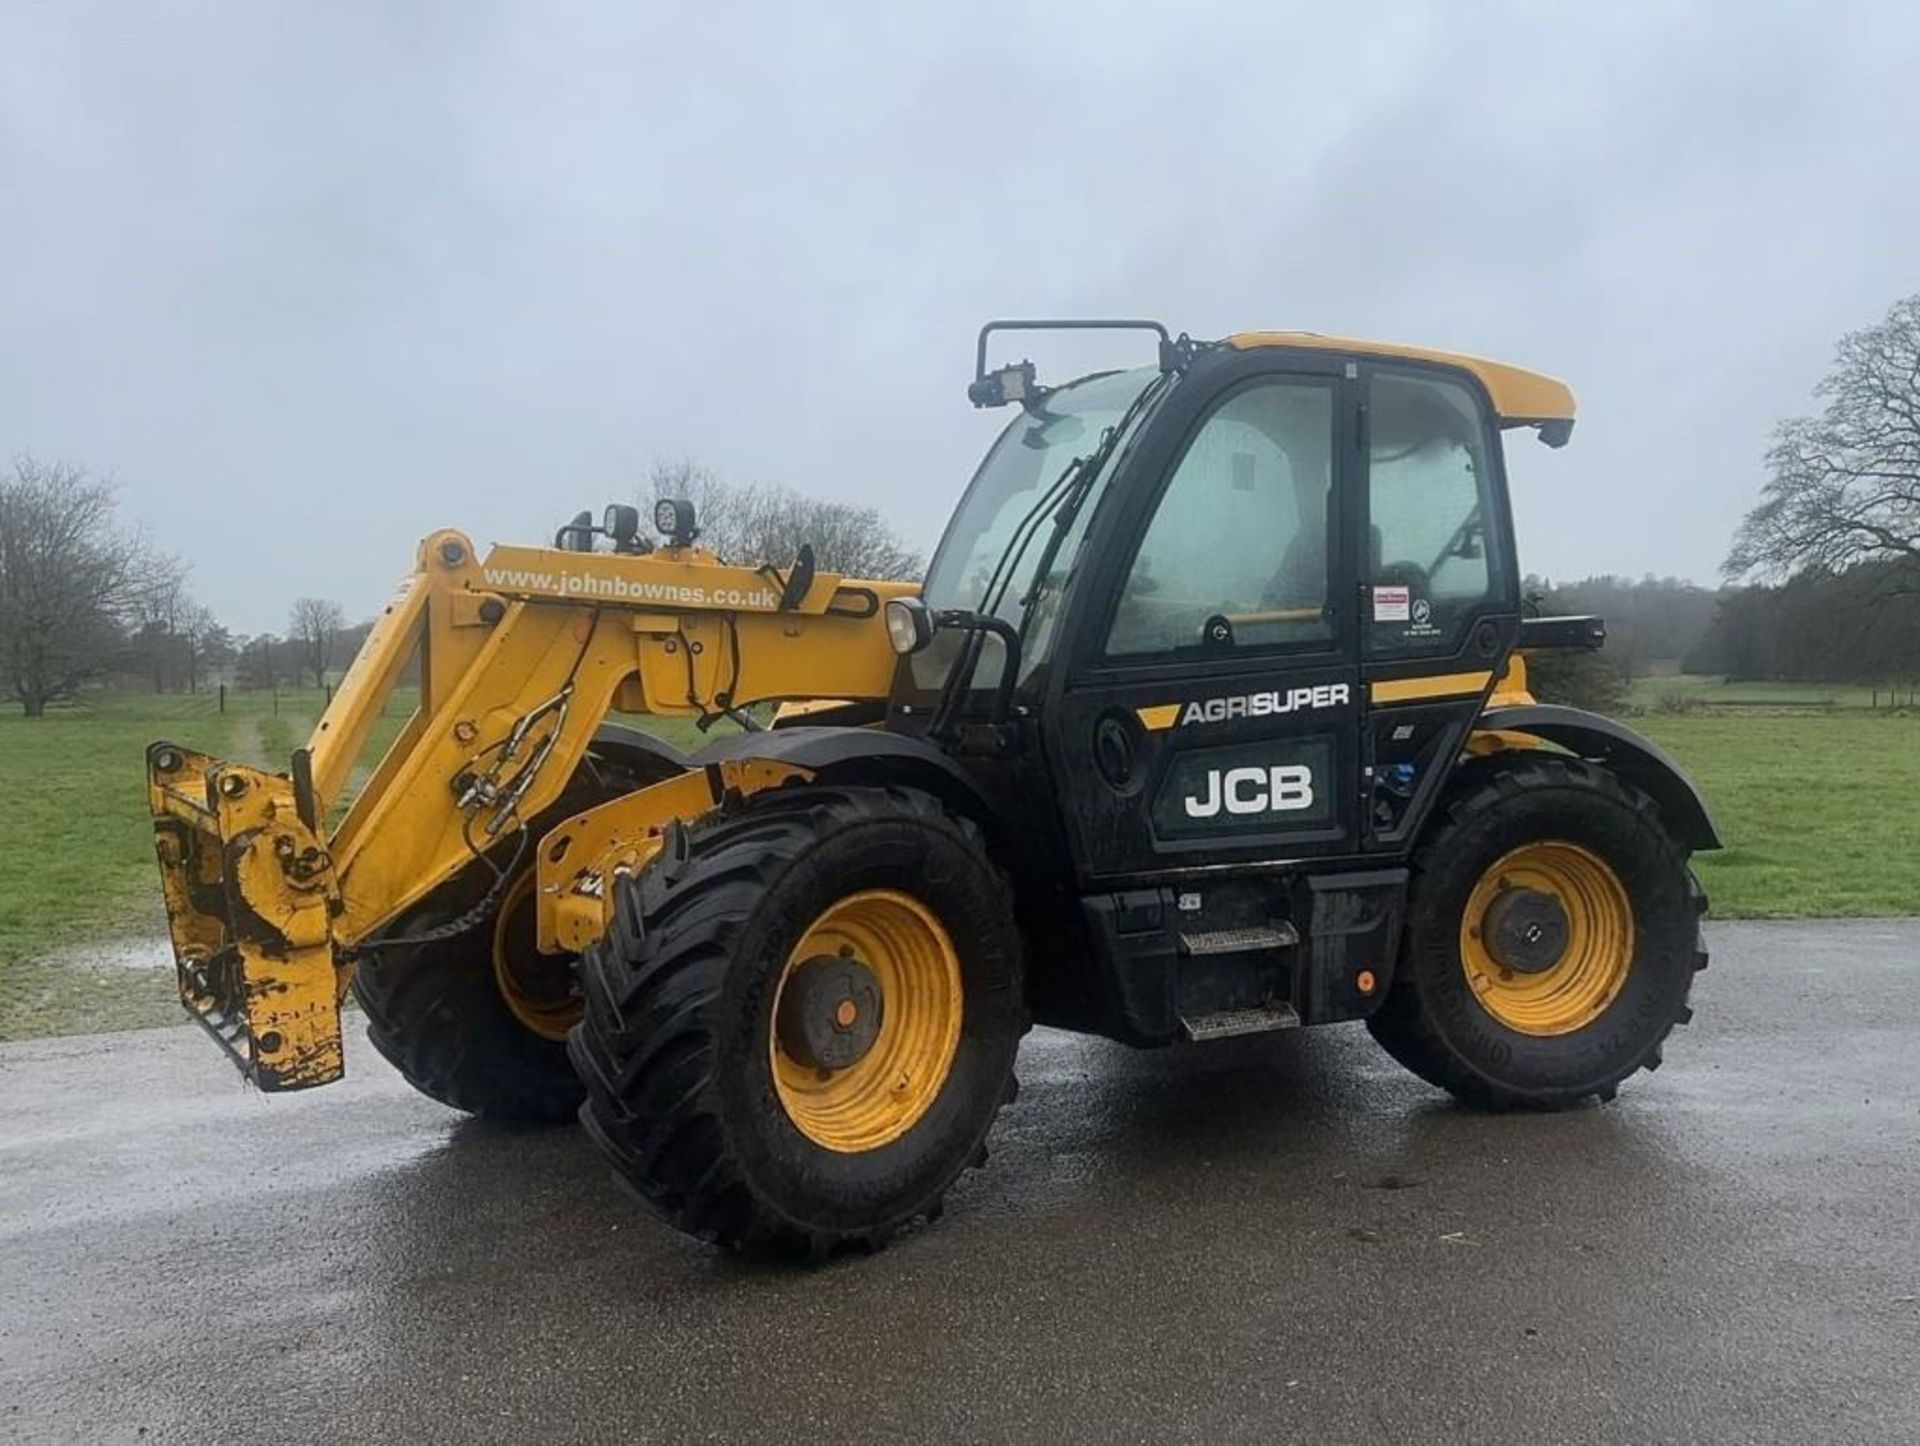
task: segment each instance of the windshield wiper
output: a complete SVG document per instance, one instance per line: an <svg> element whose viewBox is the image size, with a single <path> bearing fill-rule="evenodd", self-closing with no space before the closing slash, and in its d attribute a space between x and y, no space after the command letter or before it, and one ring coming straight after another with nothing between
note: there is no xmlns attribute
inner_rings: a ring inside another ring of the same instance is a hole
<svg viewBox="0 0 1920 1446"><path fill-rule="evenodd" d="M1115 424L1104 431L1094 451L1084 459L1075 459L1082 465L1054 515L1054 527L1035 565L1032 581L1021 601L1021 632L1025 632L1035 605L1044 594L1052 565L1069 531L1121 438L1127 435L1135 420L1170 383L1176 373L1163 372L1144 388Z"/></svg>
<svg viewBox="0 0 1920 1446"><path fill-rule="evenodd" d="M997 609L1016 563L1040 518L1082 474L1091 456L1101 451L1097 445L1095 453L1073 458L1017 523L998 562L981 591L977 616L998 620ZM961 691L970 686L988 630L970 629L947 675L931 715L928 732L937 739L946 734ZM1011 652L1003 660L1003 668L1011 666ZM1011 632L1010 625L1000 624Z"/></svg>
<svg viewBox="0 0 1920 1446"><path fill-rule="evenodd" d="M1034 580L1021 600L1022 613L1018 635L1025 635L1034 605L1043 592L1045 576L1074 521L1117 446L1147 406L1167 389L1178 372L1161 372L1138 393L1117 422L1104 430L1092 452L1074 457L1021 518L982 593L979 614L995 618L1018 563L1041 520L1054 508L1054 527L1036 563ZM971 630L947 677L931 716L929 731L937 738L947 730L960 695L971 686L988 630ZM1011 666L1011 653L1001 665Z"/></svg>

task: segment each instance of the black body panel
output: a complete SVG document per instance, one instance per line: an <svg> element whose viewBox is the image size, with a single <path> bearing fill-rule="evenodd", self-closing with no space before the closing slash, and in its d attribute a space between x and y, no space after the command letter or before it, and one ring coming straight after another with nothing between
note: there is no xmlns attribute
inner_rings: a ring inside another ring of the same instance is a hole
<svg viewBox="0 0 1920 1446"><path fill-rule="evenodd" d="M1717 838L1693 789L1662 755L1606 721L1555 708L1481 713L1522 633L1519 580L1498 430L1480 383L1451 367L1351 358L1319 350L1201 348L1111 463L1070 567L1049 602L1051 635L1013 691L1004 748L943 750L921 739L935 695L901 666L885 730L797 728L716 746L838 770L891 771L931 780L998 834L997 851L1017 884L1031 1007L1038 1021L1145 1045L1173 1042L1196 1017L1249 1009L1293 1010L1302 1024L1368 1016L1391 988L1407 887L1406 861L1476 726L1518 727L1608 761L1649 791L1690 838ZM1328 477L1323 627L1247 638L1233 617L1208 618L1204 638L1139 655L1107 644L1137 554L1187 449L1225 399L1270 380L1327 396L1331 430L1317 459ZM1395 514L1372 518L1370 406L1378 377L1418 373L1461 386L1481 403L1480 501L1471 517L1486 561L1484 590L1419 605L1435 568L1414 568L1410 587L1378 553ZM961 703L958 723L985 723L996 675L990 669ZM1564 640L1592 638L1591 625L1572 624Z"/></svg>

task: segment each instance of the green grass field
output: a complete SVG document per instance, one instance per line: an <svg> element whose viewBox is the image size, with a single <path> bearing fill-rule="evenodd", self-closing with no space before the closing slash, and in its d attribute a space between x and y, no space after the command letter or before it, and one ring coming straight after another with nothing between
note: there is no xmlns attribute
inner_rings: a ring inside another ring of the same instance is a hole
<svg viewBox="0 0 1920 1446"><path fill-rule="evenodd" d="M1635 679L1628 692L1628 707L1647 712L1692 708L1710 712L1820 712L1879 709L1890 712L1920 700L1920 689L1903 684L1897 690L1849 684L1813 684L1759 681L1730 681L1714 676L1679 674L1651 674Z"/></svg>
<svg viewBox="0 0 1920 1446"><path fill-rule="evenodd" d="M214 693L184 696L121 695L57 711L40 721L0 715L0 797L10 800L15 826L0 832L0 1038L176 1022L170 969L142 968L117 959L165 956L165 927L145 798L144 749L159 737L254 765L281 768L325 706L319 690L283 690L276 695L229 693L224 714ZM370 754L384 748L401 724L412 700L398 696L376 728ZM152 944L151 948L96 949L101 942Z"/></svg>
<svg viewBox="0 0 1920 1446"><path fill-rule="evenodd" d="M1696 861L1718 917L1869 916L1920 912L1920 859L1908 842L1917 833L1912 810L1920 796L1920 714L1909 691L1851 685L1728 680L1709 676L1670 674L1638 678L1628 695L1633 725L1673 752L1701 784L1730 847Z"/></svg>
<svg viewBox="0 0 1920 1446"><path fill-rule="evenodd" d="M222 756L279 768L316 719L324 700L310 691L281 694L277 714L268 695L230 695L228 713L216 713L213 698L118 696L36 722L0 715L0 793L11 805L13 826L0 832L0 1039L176 1022L170 971L115 962L116 957L165 958L164 927L144 796L143 749L160 736ZM1654 698L1683 689L1703 700L1694 712L1650 711L1632 722L1674 754L1702 785L1731 847L1698 861L1717 918L1920 913L1920 856L1914 812L1920 805L1920 715L1867 709L1858 690L1742 685L1670 677L1650 680ZM399 727L412 700L399 698L390 708L368 753L375 758ZM696 736L688 725L663 722L659 731L683 744Z"/></svg>
<svg viewBox="0 0 1920 1446"><path fill-rule="evenodd" d="M0 1039L175 1023L183 1018L173 992L172 969L134 962L169 958L145 792L144 749L161 737L224 758L281 770L325 708L320 690L282 690L277 694L230 692L222 713L216 695L114 695L56 711L41 721L0 713L0 797L10 801L14 827L0 831ZM389 702L362 757L363 770L376 762L411 712L415 695L403 688ZM689 722L651 720L658 733L689 747L700 736Z"/></svg>
<svg viewBox="0 0 1920 1446"><path fill-rule="evenodd" d="M1871 916L1920 913L1920 817L1920 718L1854 710L1816 716L1643 716L1630 722L1674 755L1700 784L1729 847L1695 860L1715 917Z"/></svg>

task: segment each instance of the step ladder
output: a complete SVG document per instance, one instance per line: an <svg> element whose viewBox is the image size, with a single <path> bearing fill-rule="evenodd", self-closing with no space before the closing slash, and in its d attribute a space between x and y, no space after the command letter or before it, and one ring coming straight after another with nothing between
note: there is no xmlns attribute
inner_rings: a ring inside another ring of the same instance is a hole
<svg viewBox="0 0 1920 1446"><path fill-rule="evenodd" d="M1182 1030L1189 1041L1200 1042L1299 1026L1301 1021L1297 1011L1290 1003L1276 1002L1259 1006L1225 1010L1181 1019ZM1291 923L1281 922L1272 925L1179 934L1180 952L1188 957L1260 952L1292 947L1300 942L1298 932Z"/></svg>
<svg viewBox="0 0 1920 1446"><path fill-rule="evenodd" d="M1257 1007L1227 1010L1193 1017L1182 1017L1181 1024L1187 1039L1194 1042L1203 1042L1240 1035L1259 1033L1299 1026L1301 1020L1291 1003L1274 1003Z"/></svg>
<svg viewBox="0 0 1920 1446"><path fill-rule="evenodd" d="M1212 955L1258 951L1291 947L1299 942L1299 934L1292 924L1284 922L1266 926L1179 934L1181 952L1186 955Z"/></svg>

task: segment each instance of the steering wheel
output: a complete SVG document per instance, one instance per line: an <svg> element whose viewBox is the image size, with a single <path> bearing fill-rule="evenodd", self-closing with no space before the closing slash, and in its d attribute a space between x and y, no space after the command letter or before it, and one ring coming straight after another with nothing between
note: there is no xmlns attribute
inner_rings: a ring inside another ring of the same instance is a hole
<svg viewBox="0 0 1920 1446"><path fill-rule="evenodd" d="M1409 587L1411 597L1427 592L1430 576L1429 570L1409 561L1398 561L1384 565L1377 570L1373 579L1375 585L1399 585Z"/></svg>

